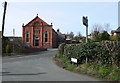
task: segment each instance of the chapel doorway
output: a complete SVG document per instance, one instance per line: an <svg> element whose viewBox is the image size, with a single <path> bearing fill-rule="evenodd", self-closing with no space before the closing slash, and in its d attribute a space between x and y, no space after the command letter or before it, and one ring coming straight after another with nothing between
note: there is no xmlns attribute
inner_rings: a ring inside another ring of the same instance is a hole
<svg viewBox="0 0 120 83"><path fill-rule="evenodd" d="M39 38L37 37L35 37L35 41L34 45L37 46L39 46Z"/></svg>

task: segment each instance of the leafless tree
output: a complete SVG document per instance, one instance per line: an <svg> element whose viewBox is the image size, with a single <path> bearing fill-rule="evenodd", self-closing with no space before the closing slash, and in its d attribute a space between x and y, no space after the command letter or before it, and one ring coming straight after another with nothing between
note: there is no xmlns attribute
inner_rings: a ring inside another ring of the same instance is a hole
<svg viewBox="0 0 120 83"><path fill-rule="evenodd" d="M93 31L92 31L92 40L94 40L94 41L99 41L103 39L108 39L108 36L109 34L108 34L109 26L110 26L110 24L108 24L108 23L104 24L104 26L100 25L100 24L95 24L95 25L93 25ZM108 34L108 35L107 35Z"/></svg>
<svg viewBox="0 0 120 83"><path fill-rule="evenodd" d="M97 31L97 32L101 32L102 28L102 25L98 24L93 25L93 26L92 30L93 28L92 32Z"/></svg>
<svg viewBox="0 0 120 83"><path fill-rule="evenodd" d="M109 23L105 23L104 26L105 31L109 31L110 29L110 24Z"/></svg>
<svg viewBox="0 0 120 83"><path fill-rule="evenodd" d="M80 32L78 32L77 35L77 37L81 38L82 36Z"/></svg>
<svg viewBox="0 0 120 83"><path fill-rule="evenodd" d="M70 34L73 38L74 36L74 34L71 30Z"/></svg>
<svg viewBox="0 0 120 83"><path fill-rule="evenodd" d="M91 36L92 34L92 40L99 41L100 37L101 29L102 31L102 26L98 24L94 24L96 25L93 25L93 30Z"/></svg>

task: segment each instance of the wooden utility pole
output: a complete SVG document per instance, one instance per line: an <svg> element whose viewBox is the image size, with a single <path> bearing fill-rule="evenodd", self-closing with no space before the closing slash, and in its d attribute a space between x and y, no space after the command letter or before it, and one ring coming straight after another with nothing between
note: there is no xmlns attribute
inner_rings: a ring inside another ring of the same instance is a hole
<svg viewBox="0 0 120 83"><path fill-rule="evenodd" d="M3 15L2 28L2 36L3 38L4 31L5 19L6 10L7 6L7 2L5 0L4 5L4 10Z"/></svg>

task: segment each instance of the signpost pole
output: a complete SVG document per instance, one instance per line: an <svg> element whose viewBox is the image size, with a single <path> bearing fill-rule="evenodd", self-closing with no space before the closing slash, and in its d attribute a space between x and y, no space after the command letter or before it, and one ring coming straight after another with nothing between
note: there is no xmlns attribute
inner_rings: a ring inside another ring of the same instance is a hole
<svg viewBox="0 0 120 83"><path fill-rule="evenodd" d="M88 43L88 26L86 26L86 43Z"/></svg>
<svg viewBox="0 0 120 83"><path fill-rule="evenodd" d="M86 27L86 43L88 43L88 18L83 16L83 25L87 26ZM87 54L86 56L86 65L88 61L88 59Z"/></svg>
<svg viewBox="0 0 120 83"><path fill-rule="evenodd" d="M88 43L88 26L86 26L86 43ZM86 55L86 65L88 61L88 57Z"/></svg>

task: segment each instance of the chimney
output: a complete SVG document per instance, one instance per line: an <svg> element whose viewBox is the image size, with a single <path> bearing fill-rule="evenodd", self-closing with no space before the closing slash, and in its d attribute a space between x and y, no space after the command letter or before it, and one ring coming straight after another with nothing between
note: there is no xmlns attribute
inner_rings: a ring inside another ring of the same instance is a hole
<svg viewBox="0 0 120 83"><path fill-rule="evenodd" d="M53 26L53 23L51 23L51 26Z"/></svg>
<svg viewBox="0 0 120 83"><path fill-rule="evenodd" d="M22 27L24 27L24 23L23 22Z"/></svg>
<svg viewBox="0 0 120 83"><path fill-rule="evenodd" d="M57 32L59 32L59 29L57 29Z"/></svg>

